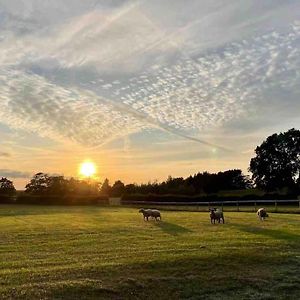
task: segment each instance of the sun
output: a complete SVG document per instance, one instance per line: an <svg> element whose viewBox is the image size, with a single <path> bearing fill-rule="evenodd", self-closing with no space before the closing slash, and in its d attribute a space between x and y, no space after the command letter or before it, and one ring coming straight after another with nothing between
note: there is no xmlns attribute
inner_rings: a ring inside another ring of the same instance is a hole
<svg viewBox="0 0 300 300"><path fill-rule="evenodd" d="M94 163L89 161L85 161L87 162L83 162L80 166L79 172L80 174L81 175L85 177L92 177L96 172L96 167Z"/></svg>

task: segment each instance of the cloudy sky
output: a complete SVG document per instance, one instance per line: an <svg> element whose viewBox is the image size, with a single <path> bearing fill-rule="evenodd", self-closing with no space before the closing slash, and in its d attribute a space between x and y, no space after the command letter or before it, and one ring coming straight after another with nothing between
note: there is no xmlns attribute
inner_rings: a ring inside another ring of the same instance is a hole
<svg viewBox="0 0 300 300"><path fill-rule="evenodd" d="M121 179L127 183L165 179L168 175L185 176L200 171L216 171L231 168L241 168L246 171L254 149L269 134L300 126L300 0L293 0L177 0L128 1L118 0L0 0L0 176L10 177L20 189L31 175L39 171L70 176L78 176L78 165L88 158L97 164L99 178Z"/></svg>

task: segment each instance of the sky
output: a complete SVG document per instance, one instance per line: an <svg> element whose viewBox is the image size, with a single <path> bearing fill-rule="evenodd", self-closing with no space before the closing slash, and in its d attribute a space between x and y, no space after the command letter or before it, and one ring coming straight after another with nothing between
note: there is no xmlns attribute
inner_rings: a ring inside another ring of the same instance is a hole
<svg viewBox="0 0 300 300"><path fill-rule="evenodd" d="M168 175L185 177L196 172L208 171L213 172L239 167L246 173L255 148L270 134L300 127L300 0L186 0L167 0L135 1L111 0L0 0L0 175L12 179L18 189L22 189L31 176L38 172L77 176L80 163L86 160L92 160L97 165L97 177L100 181L107 177L112 181L120 179L127 183L167 179Z"/></svg>

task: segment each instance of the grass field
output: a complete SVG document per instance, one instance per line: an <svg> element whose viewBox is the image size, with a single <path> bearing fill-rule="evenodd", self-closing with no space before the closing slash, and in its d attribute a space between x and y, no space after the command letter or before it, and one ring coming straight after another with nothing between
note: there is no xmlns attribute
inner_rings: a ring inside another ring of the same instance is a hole
<svg viewBox="0 0 300 300"><path fill-rule="evenodd" d="M254 213L225 212L225 224L210 225L208 213L163 211L163 222L144 222L141 215L134 208L104 207L69 207L17 206L1 205L0 213L0 299L7 299L297 299L300 295L300 214L270 214L270 219L260 223Z"/></svg>

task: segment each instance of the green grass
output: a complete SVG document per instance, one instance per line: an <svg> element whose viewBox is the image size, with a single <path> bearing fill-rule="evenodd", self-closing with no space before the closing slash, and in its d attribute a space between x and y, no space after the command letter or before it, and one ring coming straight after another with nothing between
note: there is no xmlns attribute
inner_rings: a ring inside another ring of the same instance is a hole
<svg viewBox="0 0 300 300"><path fill-rule="evenodd" d="M0 299L7 299L297 299L300 295L300 214L270 214L270 219L260 223L254 213L225 212L225 224L210 225L208 213L163 211L163 222L144 222L136 209L113 207L72 207L16 206L1 205L0 210Z"/></svg>

